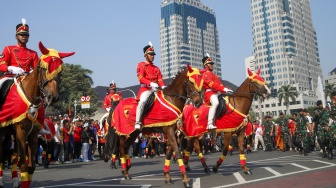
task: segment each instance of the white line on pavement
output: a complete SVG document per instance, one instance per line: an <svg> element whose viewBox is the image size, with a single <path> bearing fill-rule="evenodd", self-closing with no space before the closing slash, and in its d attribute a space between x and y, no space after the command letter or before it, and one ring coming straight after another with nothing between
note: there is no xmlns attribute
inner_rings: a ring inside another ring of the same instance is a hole
<svg viewBox="0 0 336 188"><path fill-rule="evenodd" d="M239 172L235 172L233 175L235 176L239 183L245 183L246 181L241 175Z"/></svg>
<svg viewBox="0 0 336 188"><path fill-rule="evenodd" d="M278 172L269 167L264 167L266 170L270 172L276 176L281 176L281 173Z"/></svg>
<svg viewBox="0 0 336 188"><path fill-rule="evenodd" d="M292 165L306 170L310 170L311 168L306 167L295 163L289 163Z"/></svg>

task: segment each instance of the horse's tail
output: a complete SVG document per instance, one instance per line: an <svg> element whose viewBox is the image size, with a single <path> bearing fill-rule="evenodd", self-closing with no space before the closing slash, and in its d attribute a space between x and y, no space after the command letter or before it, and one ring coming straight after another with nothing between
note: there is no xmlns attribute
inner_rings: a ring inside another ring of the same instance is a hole
<svg viewBox="0 0 336 188"><path fill-rule="evenodd" d="M109 114L106 119L106 123L107 121L109 126L108 132L106 137L106 141L104 149L104 161L107 162L108 162L109 158L116 149L117 144L118 140L119 142L118 135L116 135L115 131L116 130L111 127L111 121L113 112L120 101L110 101L112 102L111 107L109 113Z"/></svg>
<svg viewBox="0 0 336 188"><path fill-rule="evenodd" d="M109 127L108 132L106 136L106 140L104 150L104 161L107 162L108 162L110 154L111 154L110 149L111 151L112 145L112 138L110 137L113 137L114 131L115 130L111 127Z"/></svg>

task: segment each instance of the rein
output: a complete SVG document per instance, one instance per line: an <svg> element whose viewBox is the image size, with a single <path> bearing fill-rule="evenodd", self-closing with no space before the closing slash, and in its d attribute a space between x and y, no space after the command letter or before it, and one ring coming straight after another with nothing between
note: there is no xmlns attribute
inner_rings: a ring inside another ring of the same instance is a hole
<svg viewBox="0 0 336 188"><path fill-rule="evenodd" d="M191 97L198 94L198 92L196 91L191 91L190 87L188 87L189 85L187 81L189 81L189 79L186 79L184 82L184 87L185 87L187 91L187 95L185 96L184 96L180 94L166 92L162 90L165 95L167 95L176 97L181 98L187 100L189 98L193 98Z"/></svg>

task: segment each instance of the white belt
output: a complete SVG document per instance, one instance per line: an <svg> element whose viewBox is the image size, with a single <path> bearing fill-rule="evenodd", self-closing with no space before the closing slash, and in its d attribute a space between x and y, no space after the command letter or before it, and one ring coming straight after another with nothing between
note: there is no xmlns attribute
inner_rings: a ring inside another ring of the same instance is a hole
<svg viewBox="0 0 336 188"><path fill-rule="evenodd" d="M140 84L140 87L144 87L151 88L151 86L144 84Z"/></svg>
<svg viewBox="0 0 336 188"><path fill-rule="evenodd" d="M206 92L212 91L217 92L215 90L211 89L206 89Z"/></svg>

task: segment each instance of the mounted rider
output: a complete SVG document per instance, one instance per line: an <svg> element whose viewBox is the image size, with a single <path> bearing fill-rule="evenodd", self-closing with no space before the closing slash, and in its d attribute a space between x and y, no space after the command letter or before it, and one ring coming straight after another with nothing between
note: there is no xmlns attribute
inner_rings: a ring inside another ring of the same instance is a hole
<svg viewBox="0 0 336 188"><path fill-rule="evenodd" d="M22 18L22 23L18 24L16 27L16 33L17 45L13 46L6 46L3 51L0 55L0 72L4 72L6 74L22 74L25 72L30 72L31 68L34 68L37 64L39 60L39 58L37 52L28 48L27 48L26 44L28 43L29 37L29 27L26 23L26 19Z"/></svg>
<svg viewBox="0 0 336 188"><path fill-rule="evenodd" d="M207 129L214 129L218 128L214 125L214 121L216 110L219 104L218 97L222 92L229 93L230 93L234 92L230 89L224 86L218 77L218 76L213 73L214 67L214 63L210 57L210 56L207 52L207 54L202 60L205 69L204 69L202 74L204 82L203 83L203 87L205 91L204 100L204 101L207 105L211 103L211 105L208 116L208 120Z"/></svg>
<svg viewBox="0 0 336 188"><path fill-rule="evenodd" d="M112 83L110 85L109 90L109 94L106 95L104 99L103 108L108 112L109 112L113 101L122 101L122 99L121 95L116 93L116 84L112 79Z"/></svg>
<svg viewBox="0 0 336 188"><path fill-rule="evenodd" d="M138 92L137 99L139 100L136 111L136 122L134 128L138 130L142 129L142 123L140 119L146 103L150 95L154 92L160 87L163 89L166 87L163 81L161 72L159 68L153 64L155 55L154 49L151 42L150 41L148 45L143 48L144 56L146 60L137 64L137 76L140 83L140 88Z"/></svg>

